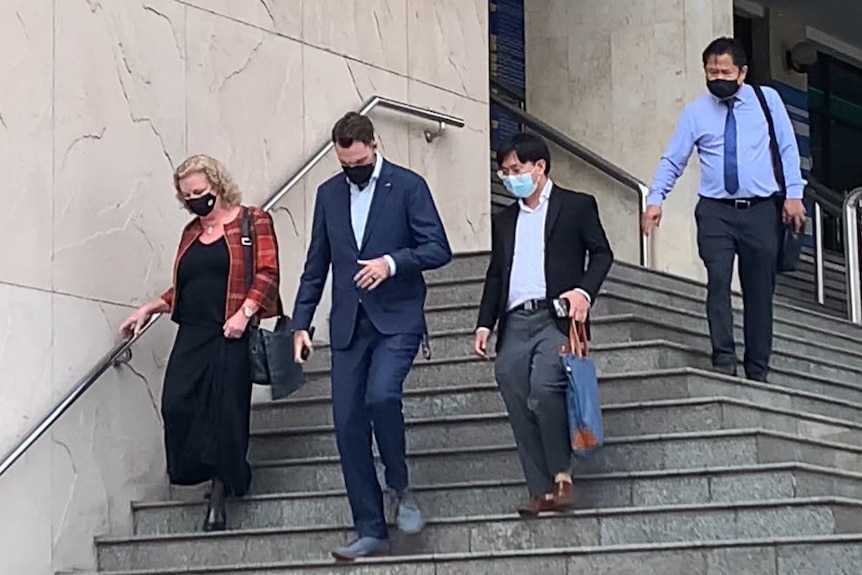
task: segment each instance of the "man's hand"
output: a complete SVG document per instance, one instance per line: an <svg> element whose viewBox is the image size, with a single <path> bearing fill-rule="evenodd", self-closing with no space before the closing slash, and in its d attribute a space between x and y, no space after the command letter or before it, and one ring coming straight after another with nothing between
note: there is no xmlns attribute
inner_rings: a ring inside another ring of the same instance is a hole
<svg viewBox="0 0 862 575"><path fill-rule="evenodd" d="M372 260L358 260L357 263L363 267L353 278L357 286L361 289L373 290L383 283L391 274L391 270L388 261L382 257Z"/></svg>
<svg viewBox="0 0 862 575"><path fill-rule="evenodd" d="M304 364L306 360L310 357L313 350L313 346L309 332L304 330L299 330L294 332L294 346L295 354L294 361L299 364Z"/></svg>
<svg viewBox="0 0 862 575"><path fill-rule="evenodd" d="M571 290L561 294L560 297L568 300L570 309L569 310L569 317L576 322L581 323L586 322L590 308L590 303L586 296L581 291L575 290Z"/></svg>
<svg viewBox="0 0 862 575"><path fill-rule="evenodd" d="M643 234L648 236L654 230L659 227L662 216L662 210L661 206L655 205L651 205L647 207L642 219L641 225Z"/></svg>
<svg viewBox="0 0 862 575"><path fill-rule="evenodd" d="M792 224L795 231L798 233L802 231L806 220L806 211L802 200L798 199L786 199L784 203L783 212L783 222L786 224Z"/></svg>
<svg viewBox="0 0 862 575"><path fill-rule="evenodd" d="M242 337L249 321L245 316L241 310L228 319L225 323L223 327L224 336L229 339L238 339Z"/></svg>
<svg viewBox="0 0 862 575"><path fill-rule="evenodd" d="M484 359L490 359L487 352L488 342L491 331L486 328L480 328L476 331L474 345L474 353Z"/></svg>

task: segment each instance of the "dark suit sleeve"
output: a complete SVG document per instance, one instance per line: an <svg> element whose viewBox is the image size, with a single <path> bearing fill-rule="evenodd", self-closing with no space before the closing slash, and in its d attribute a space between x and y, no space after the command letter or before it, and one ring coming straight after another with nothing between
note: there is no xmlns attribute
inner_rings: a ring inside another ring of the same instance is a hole
<svg viewBox="0 0 862 575"><path fill-rule="evenodd" d="M586 196L585 209L583 210L580 231L583 243L589 255L589 262L581 283L578 287L588 293L592 301L594 301L612 265L614 257L613 253L600 219L597 203L594 197Z"/></svg>
<svg viewBox="0 0 862 575"><path fill-rule="evenodd" d="M485 328L493 330L500 314L500 304L503 287L503 256L501 247L498 242L498 225L496 216L492 221L492 252L484 283L477 324L477 328Z"/></svg>
<svg viewBox="0 0 862 575"><path fill-rule="evenodd" d="M417 182L407 194L407 207L408 221L415 243L415 247L400 249L389 255L395 260L397 274L408 273L417 273L438 268L448 263L452 258L452 252L441 220L435 205L429 187L423 178L417 178Z"/></svg>
<svg viewBox="0 0 862 575"><path fill-rule="evenodd" d="M295 303L292 325L295 330L309 330L316 308L320 301L327 278L331 262L331 251L326 226L323 196L323 188L319 188L316 198L311 235L305 265Z"/></svg>

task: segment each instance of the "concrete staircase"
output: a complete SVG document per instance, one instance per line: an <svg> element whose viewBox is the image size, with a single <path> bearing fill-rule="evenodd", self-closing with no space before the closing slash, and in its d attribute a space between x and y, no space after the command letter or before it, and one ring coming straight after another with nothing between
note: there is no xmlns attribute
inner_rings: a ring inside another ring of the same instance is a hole
<svg viewBox="0 0 862 575"><path fill-rule="evenodd" d="M703 285L625 265L616 265L596 305L593 352L600 374L607 444L594 458L579 463L577 474L579 509L569 514L524 521L512 513L526 493L505 411L493 380L493 365L470 358L472 334L486 256L463 256L432 276L428 304L434 356L430 362L419 359L406 385L409 459L417 496L430 521L424 534L409 539L394 533L395 557L338 566L328 559L328 550L350 538L350 519L333 438L329 400L328 349L319 349L313 358L307 386L293 398L254 407L251 456L256 469L252 495L229 507L230 532L201 534L202 502L141 502L133 505L135 533L132 537L106 537L96 542L101 573L149 574L218 573L227 575L326 574L463 574L814 575L858 575L862 570L862 328L834 318L783 304L777 306L774 370L768 385L710 373Z"/></svg>

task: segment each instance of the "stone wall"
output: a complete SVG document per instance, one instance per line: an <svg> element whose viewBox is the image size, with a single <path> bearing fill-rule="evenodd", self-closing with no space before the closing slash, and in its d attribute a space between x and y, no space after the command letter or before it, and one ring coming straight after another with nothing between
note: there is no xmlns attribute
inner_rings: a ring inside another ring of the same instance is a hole
<svg viewBox="0 0 862 575"><path fill-rule="evenodd" d="M705 90L701 52L712 38L732 33L732 0L621 0L607 1L531 0L527 4L527 110L649 184L683 107ZM638 250L637 194L557 150L554 158L556 181L596 194L609 237L620 260L636 261ZM663 224L655 237L655 268L702 279L703 271L696 252L693 214L699 173L695 159L665 204Z"/></svg>
<svg viewBox="0 0 862 575"><path fill-rule="evenodd" d="M487 2L473 0L3 0L0 9L0 161L4 239L0 261L0 451L6 451L114 343L117 323L136 305L160 292L167 283L180 230L187 218L173 197L171 169L190 153L209 153L223 160L239 182L247 203L260 203L325 142L333 121L375 93L464 117L468 125L428 144L422 135L429 123L382 111L373 113L385 155L424 174L430 182L456 252L487 248L489 240ZM159 407L161 377L174 329L165 320L137 344L131 366L110 371L0 482L0 541L6 542L0 561L0 572L36 575L94 567L93 536L131 533L129 501L166 496ZM288 306L292 303L308 234L316 185L339 168L330 156L283 201L275 213L282 253L282 292ZM326 307L317 315L318 333L325 336Z"/></svg>

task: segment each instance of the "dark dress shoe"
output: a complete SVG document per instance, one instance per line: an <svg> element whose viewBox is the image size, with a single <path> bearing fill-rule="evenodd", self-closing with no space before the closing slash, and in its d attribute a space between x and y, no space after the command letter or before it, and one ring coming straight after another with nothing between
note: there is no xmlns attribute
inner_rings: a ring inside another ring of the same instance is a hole
<svg viewBox="0 0 862 575"><path fill-rule="evenodd" d="M571 509L575 503L574 490L573 483L569 481L559 481L554 484L553 499L553 506L555 511L566 511Z"/></svg>
<svg viewBox="0 0 862 575"><path fill-rule="evenodd" d="M203 526L203 532L214 532L226 530L226 512L224 500L218 501L213 501L212 498L208 507Z"/></svg>
<svg viewBox="0 0 862 575"><path fill-rule="evenodd" d="M543 512L552 511L554 510L554 498L553 494L544 494L546 495L534 496L526 503L520 506L517 509L518 514L523 517L534 517Z"/></svg>

